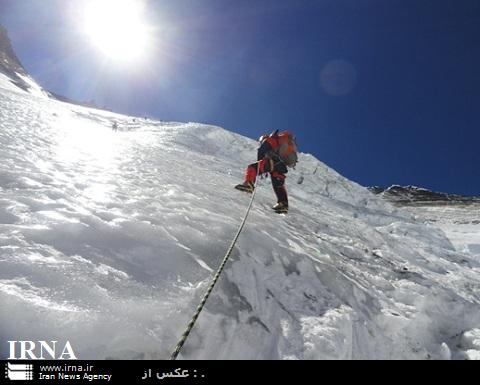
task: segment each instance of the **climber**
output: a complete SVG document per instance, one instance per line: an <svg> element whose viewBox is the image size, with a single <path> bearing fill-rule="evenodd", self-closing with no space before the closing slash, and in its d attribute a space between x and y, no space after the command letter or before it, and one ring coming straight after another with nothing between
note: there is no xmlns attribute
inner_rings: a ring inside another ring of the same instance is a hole
<svg viewBox="0 0 480 385"><path fill-rule="evenodd" d="M235 186L236 189L251 193L253 192L257 175L261 175L269 173L272 181L272 186L277 198L277 204L273 206L273 210L278 213L288 213L288 197L285 185L286 174L288 171L287 167L294 168L298 160L297 149L294 136L288 131L279 132L277 130L269 135L262 135L260 138L260 146L257 153L257 162L249 165L246 170L244 183Z"/></svg>

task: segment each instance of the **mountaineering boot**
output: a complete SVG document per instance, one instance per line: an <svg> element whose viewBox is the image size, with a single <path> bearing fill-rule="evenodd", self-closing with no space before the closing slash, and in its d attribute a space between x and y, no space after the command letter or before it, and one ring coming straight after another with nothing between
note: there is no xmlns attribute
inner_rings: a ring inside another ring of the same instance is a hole
<svg viewBox="0 0 480 385"><path fill-rule="evenodd" d="M288 211L288 204L287 204L283 202L280 202L271 208L277 213L287 213Z"/></svg>
<svg viewBox="0 0 480 385"><path fill-rule="evenodd" d="M254 189L254 184L251 182L246 181L243 183L235 186L235 189L237 189L241 191L244 191L249 193L253 193Z"/></svg>

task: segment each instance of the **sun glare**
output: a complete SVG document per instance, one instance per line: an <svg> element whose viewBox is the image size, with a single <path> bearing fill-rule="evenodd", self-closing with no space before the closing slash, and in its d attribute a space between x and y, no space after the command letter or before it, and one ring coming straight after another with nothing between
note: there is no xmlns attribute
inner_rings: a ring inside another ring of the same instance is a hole
<svg viewBox="0 0 480 385"><path fill-rule="evenodd" d="M149 42L149 35L148 26L144 18L144 2L141 0L93 0L86 4L84 15L84 27L87 34L99 51L108 57L113 60L125 62L134 62L138 61L144 57L148 48Z"/></svg>

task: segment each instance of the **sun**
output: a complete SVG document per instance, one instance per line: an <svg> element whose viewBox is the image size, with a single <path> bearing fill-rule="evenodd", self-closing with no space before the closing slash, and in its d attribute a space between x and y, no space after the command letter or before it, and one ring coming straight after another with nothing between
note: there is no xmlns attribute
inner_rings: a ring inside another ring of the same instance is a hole
<svg viewBox="0 0 480 385"><path fill-rule="evenodd" d="M92 0L85 4L83 19L84 29L87 35L99 52L111 59L116 61L127 62L136 62L145 57L150 42L149 29L144 17L144 2L141 0Z"/></svg>

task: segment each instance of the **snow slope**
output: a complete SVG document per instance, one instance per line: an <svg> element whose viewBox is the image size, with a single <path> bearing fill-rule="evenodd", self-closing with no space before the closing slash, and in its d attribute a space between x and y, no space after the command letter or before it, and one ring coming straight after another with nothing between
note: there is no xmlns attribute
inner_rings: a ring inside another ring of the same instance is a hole
<svg viewBox="0 0 480 385"><path fill-rule="evenodd" d="M417 220L422 220L426 223L433 224L443 230L456 249L460 251L480 256L480 197L470 196L463 196L434 192L426 189L413 186L403 186L395 185L388 188L374 187L368 189L374 193L379 195L396 206L402 207L415 215Z"/></svg>
<svg viewBox="0 0 480 385"><path fill-rule="evenodd" d="M0 355L6 358L8 340L69 340L79 359L125 358L130 359L167 359L196 307L244 215L249 196L231 188L242 179L244 167L255 158L256 142L217 127L192 123L154 122L75 106L6 89L0 80ZM302 154L297 170L288 174L291 211L286 217L272 213L273 193L268 180L261 180L252 212L231 259L179 357L186 359L405 359L480 358L480 267L477 255L456 250L441 230L388 203L346 179L310 155ZM118 121L119 132L111 131L112 121Z"/></svg>
<svg viewBox="0 0 480 385"><path fill-rule="evenodd" d="M406 208L409 210L427 223L433 224L443 230L457 250L474 255L480 260L480 203L465 204L418 206L415 208Z"/></svg>

